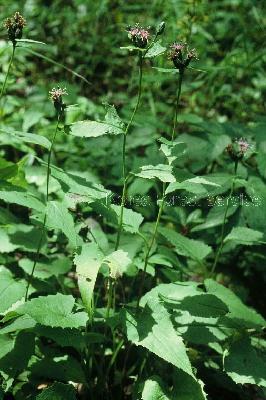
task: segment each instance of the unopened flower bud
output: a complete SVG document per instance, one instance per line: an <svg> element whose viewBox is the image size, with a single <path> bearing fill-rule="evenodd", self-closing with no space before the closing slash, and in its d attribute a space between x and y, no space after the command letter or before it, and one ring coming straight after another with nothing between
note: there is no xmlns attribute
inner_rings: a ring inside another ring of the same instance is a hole
<svg viewBox="0 0 266 400"><path fill-rule="evenodd" d="M68 94L65 87L63 89L58 86L57 88L53 88L49 93L49 96L52 101L53 101L54 105L55 108L58 113L58 114L62 115L63 114L66 107L65 103L63 101L62 96L67 95L69 95Z"/></svg>
<svg viewBox="0 0 266 400"><path fill-rule="evenodd" d="M163 20L158 26L156 32L156 34L157 36L162 35L165 29L165 23Z"/></svg>
<svg viewBox="0 0 266 400"><path fill-rule="evenodd" d="M13 42L13 45L15 45L17 39L22 39L23 29L26 25L26 21L23 17L19 12L16 12L13 17L9 18L8 17L4 23L4 26L7 30L8 34L8 38Z"/></svg>
<svg viewBox="0 0 266 400"><path fill-rule="evenodd" d="M146 48L148 43L149 35L150 37L149 28L145 29L139 26L139 24L137 24L133 27L129 27L127 28L128 34L129 39L131 40L134 46L141 48Z"/></svg>

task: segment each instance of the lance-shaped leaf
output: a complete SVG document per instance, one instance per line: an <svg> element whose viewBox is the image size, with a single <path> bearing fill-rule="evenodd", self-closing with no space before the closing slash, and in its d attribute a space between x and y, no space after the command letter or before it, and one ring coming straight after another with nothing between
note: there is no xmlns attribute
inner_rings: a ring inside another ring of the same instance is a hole
<svg viewBox="0 0 266 400"><path fill-rule="evenodd" d="M3 188L3 190L0 190L0 199L8 203L12 203L20 205L29 208L31 208L39 212L45 211L44 210L45 206L44 205L39 199L27 191L15 186L13 188L10 184L10 186Z"/></svg>
<svg viewBox="0 0 266 400"><path fill-rule="evenodd" d="M187 179L181 182L178 182L170 183L166 191L166 195L167 194L171 193L177 190L185 190L192 193L197 194L201 194L208 193L208 186L220 187L220 185L215 183L208 180L203 177L197 176L199 177L195 177Z"/></svg>
<svg viewBox="0 0 266 400"><path fill-rule="evenodd" d="M50 149L51 143L46 137L39 135L27 132L14 131L9 129L0 129L0 132L8 133L9 137L10 135L11 140L14 139L20 142L35 144L43 147L47 149Z"/></svg>
<svg viewBox="0 0 266 400"><path fill-rule="evenodd" d="M232 230L226 237L224 241L233 241L239 244L246 245L256 245L264 243L265 244L266 242L262 240L264 235L262 232L258 231L245 227L236 227L232 229Z"/></svg>
<svg viewBox="0 0 266 400"><path fill-rule="evenodd" d="M15 279L10 271L4 267L0 266L0 313L2 313L9 309L12 305L23 298L25 294L26 286L26 282L22 282Z"/></svg>
<svg viewBox="0 0 266 400"><path fill-rule="evenodd" d="M74 262L76 266L76 270L78 277L78 284L82 299L85 307L91 317L92 311L92 305L93 293L96 280L98 272L104 257L97 244L93 243L87 243L82 246L80 253L75 255Z"/></svg>
<svg viewBox="0 0 266 400"><path fill-rule="evenodd" d="M149 165L140 167L141 171L139 173L135 173L134 175L145 179L154 179L156 178L163 182L175 182L175 178L172 173L172 167L169 165L158 164L157 166Z"/></svg>
<svg viewBox="0 0 266 400"><path fill-rule="evenodd" d="M174 246L177 253L186 257L196 260L203 260L212 251L211 247L202 242L192 239L190 239L174 231L167 228L159 228L159 232Z"/></svg>

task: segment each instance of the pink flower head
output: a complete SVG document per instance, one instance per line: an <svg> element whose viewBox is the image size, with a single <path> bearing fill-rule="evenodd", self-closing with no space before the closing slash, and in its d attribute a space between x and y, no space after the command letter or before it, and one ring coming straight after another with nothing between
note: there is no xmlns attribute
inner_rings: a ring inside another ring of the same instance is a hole
<svg viewBox="0 0 266 400"><path fill-rule="evenodd" d="M49 90L50 99L55 102L58 101L60 101L63 95L68 95L66 88L61 88L58 86L57 88L53 88L50 92Z"/></svg>
<svg viewBox="0 0 266 400"><path fill-rule="evenodd" d="M197 61L198 57L196 50L194 48L190 50L188 50L187 54L187 58L191 60L194 59L196 59Z"/></svg>
<svg viewBox="0 0 266 400"><path fill-rule="evenodd" d="M147 45L149 38L150 35L149 28L146 28L146 29L139 26L139 24L137 24L133 27L129 27L128 30L127 28L129 37L131 39L134 45L141 48L145 48Z"/></svg>
<svg viewBox="0 0 266 400"><path fill-rule="evenodd" d="M239 147L239 151L243 154L244 154L248 151L247 150L251 148L251 145L243 138L239 138L241 139L236 140L236 142Z"/></svg>

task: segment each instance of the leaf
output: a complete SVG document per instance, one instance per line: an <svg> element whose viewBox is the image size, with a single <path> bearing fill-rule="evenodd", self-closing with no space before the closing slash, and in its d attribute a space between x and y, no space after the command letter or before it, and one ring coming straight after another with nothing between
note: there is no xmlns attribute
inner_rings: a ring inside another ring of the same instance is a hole
<svg viewBox="0 0 266 400"><path fill-rule="evenodd" d="M138 176L145 179L152 179L156 178L163 182L175 182L175 178L172 173L172 167L167 165L160 164L156 166L150 165L140 167L141 171L142 172L136 173L133 175Z"/></svg>
<svg viewBox="0 0 266 400"><path fill-rule="evenodd" d="M142 223L144 218L141 214L134 211L125 207L124 210L122 227L124 231L131 233L137 233L141 224ZM116 218L116 222L118 225L118 223L120 216L121 207L116 205L111 205L111 210L114 211Z"/></svg>
<svg viewBox="0 0 266 400"><path fill-rule="evenodd" d="M164 53L167 49L166 47L160 46L162 45L158 42L155 42L148 50L144 57L145 58L153 58Z"/></svg>
<svg viewBox="0 0 266 400"><path fill-rule="evenodd" d="M203 381L194 379L189 375L180 370L174 372L173 382L174 380L173 396L173 400L207 400L207 396L203 389Z"/></svg>
<svg viewBox="0 0 266 400"><path fill-rule="evenodd" d="M77 399L75 390L73 386L74 385L64 384L60 382L55 382L49 387L48 388L43 390L41 394L39 394L36 398L36 400L75 400Z"/></svg>
<svg viewBox="0 0 266 400"><path fill-rule="evenodd" d="M176 252L181 255L198 261L203 260L206 256L210 254L212 250L210 246L207 245L202 242L187 238L180 234L174 231L167 228L159 228L159 233L163 235L171 244L175 246Z"/></svg>
<svg viewBox="0 0 266 400"><path fill-rule="evenodd" d="M75 303L75 299L70 295L64 295L59 293L55 295L42 296L35 298L20 306L16 308L15 312L20 315L27 315L34 319L38 323L45 326L57 327L66 328L77 328L86 326L87 317L86 313L82 312L74 313L72 311Z"/></svg>
<svg viewBox="0 0 266 400"><path fill-rule="evenodd" d="M227 314L228 308L225 303L218 298L214 295L210 294L200 294L191 297L187 297L180 302L178 308L182 310L187 311L192 315L195 316L208 318L211 317L218 317Z"/></svg>
<svg viewBox="0 0 266 400"><path fill-rule="evenodd" d="M34 275L35 278L44 279L49 279L52 275L57 277L66 273L71 269L72 265L70 258L62 257L56 259L50 260L47 262L38 262L35 268ZM33 264L33 261L26 258L22 258L19 262L19 266L29 275L31 272Z"/></svg>
<svg viewBox="0 0 266 400"><path fill-rule="evenodd" d="M257 355L255 348L251 346L250 340L247 336L241 339L236 341L231 345L224 358L224 369L229 376L238 384L251 384L266 387L266 377L265 373L266 369L266 365L262 358Z"/></svg>
<svg viewBox="0 0 266 400"><path fill-rule="evenodd" d="M163 384L159 378L159 377L155 376L146 380L144 386L141 399L144 400L171 400L172 398L169 393L167 395L164 387L163 389Z"/></svg>
<svg viewBox="0 0 266 400"><path fill-rule="evenodd" d="M44 326L39 324L34 327L33 332L39 336L48 338L52 340L60 346L63 347L74 348L80 351L84 351L86 344L85 337L81 330L72 328L63 328L57 327L59 328Z"/></svg>
<svg viewBox="0 0 266 400"><path fill-rule="evenodd" d="M110 277L114 279L117 279L123 275L123 274L126 270L128 266L131 262L131 260L128 256L128 253L122 250L118 250L111 253L111 254L104 258L103 263L108 265L110 273Z"/></svg>
<svg viewBox="0 0 266 400"><path fill-rule="evenodd" d="M36 41L31 39L27 39L21 38L23 39L16 39L16 42L21 43L37 44L46 45L46 43L40 41Z"/></svg>
<svg viewBox="0 0 266 400"><path fill-rule="evenodd" d="M136 345L144 347L164 360L194 377L182 338L178 336L172 325L169 315L165 308L158 304L155 311L150 309L149 305L146 305L142 313L135 317L126 311L124 314L124 322L128 339Z"/></svg>
<svg viewBox="0 0 266 400"><path fill-rule="evenodd" d="M108 134L118 135L124 133L124 125L122 121L118 115L115 107L107 104L106 106L107 112L105 118L105 122L89 121L79 121L65 127L67 133L69 133L72 135L80 137L97 137Z"/></svg>
<svg viewBox="0 0 266 400"><path fill-rule="evenodd" d="M232 229L232 231L225 237L224 241L233 241L243 245L252 245L257 244L266 243L265 241L262 241L264 234L261 232L245 227L236 227Z"/></svg>
<svg viewBox="0 0 266 400"><path fill-rule="evenodd" d="M179 70L175 68L165 68L155 67L151 67L154 69L158 71L158 72L170 74L178 74L179 72Z"/></svg>
<svg viewBox="0 0 266 400"><path fill-rule="evenodd" d="M164 138L160 138L160 140L161 144L160 149L164 154L166 157L168 161L169 165L171 165L176 159L184 154L187 146L186 143L174 141L175 142L168 141L168 140Z"/></svg>
<svg viewBox="0 0 266 400"><path fill-rule="evenodd" d="M76 234L73 218L67 208L64 204L57 201L49 201L47 207L47 219L46 224L51 228L61 230L65 234L68 239L71 246L76 247L77 245L77 232Z"/></svg>
<svg viewBox="0 0 266 400"><path fill-rule="evenodd" d="M44 205L40 200L30 193L19 188L14 186L13 189L10 185L6 190L0 190L0 199L3 200L8 203L14 203L25 207L34 209L35 210L40 212L44 211L45 206Z"/></svg>
<svg viewBox="0 0 266 400"><path fill-rule="evenodd" d="M25 294L26 288L26 283L19 281L14 278L9 270L1 266L0 267L0 313L2 313L9 309L12 305L23 298Z"/></svg>
<svg viewBox="0 0 266 400"><path fill-rule="evenodd" d="M82 246L80 253L75 255L74 259L74 263L76 266L76 270L78 277L78 285L84 305L91 318L92 310L92 301L94 288L97 276L103 257L102 253L97 245L93 243L87 243Z"/></svg>
<svg viewBox="0 0 266 400"><path fill-rule="evenodd" d="M220 187L220 185L207 180L208 179L198 176L193 178L187 179L181 182L177 182L171 183L168 187L166 191L166 195L176 190L185 190L192 193L196 194L207 193L207 189L203 185L209 186L213 186Z"/></svg>
<svg viewBox="0 0 266 400"><path fill-rule="evenodd" d="M51 143L46 137L39 135L34 134L32 133L15 131L8 129L0 129L0 132L9 133L7 134L11 136L11 139L14 138L18 140L26 143L30 143L34 144L39 145L47 149L50 149Z"/></svg>
<svg viewBox="0 0 266 400"><path fill-rule="evenodd" d="M236 321L236 323L249 327L265 327L265 321L262 316L252 309L243 304L241 300L230 290L222 285L219 284L213 280L207 278L204 282L207 292L214 295L224 302L227 306L229 310L228 317Z"/></svg>
<svg viewBox="0 0 266 400"><path fill-rule="evenodd" d="M30 371L33 376L40 378L47 378L52 380L56 380L66 382L70 381L80 383L86 383L86 379L80 362L73 357L67 355L62 357L53 357L55 358L48 357L44 358L33 363L30 367Z"/></svg>

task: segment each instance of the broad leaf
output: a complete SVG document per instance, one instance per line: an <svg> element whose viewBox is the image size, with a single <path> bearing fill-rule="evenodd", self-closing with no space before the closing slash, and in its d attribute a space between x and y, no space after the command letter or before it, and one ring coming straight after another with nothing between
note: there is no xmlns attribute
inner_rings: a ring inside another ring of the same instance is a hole
<svg viewBox="0 0 266 400"><path fill-rule="evenodd" d="M23 298L25 294L26 288L26 282L19 281L14 278L9 270L1 266L0 267L0 313L2 313L9 309L12 305Z"/></svg>
<svg viewBox="0 0 266 400"><path fill-rule="evenodd" d="M232 231L225 237L224 241L233 241L239 244L246 245L252 245L257 244L266 243L266 242L262 240L264 235L263 233L246 227L236 227L232 229Z"/></svg>
<svg viewBox="0 0 266 400"><path fill-rule="evenodd" d="M158 42L155 42L148 50L144 57L145 58L153 58L164 53L167 49L166 47L160 46L162 45Z"/></svg>
<svg viewBox="0 0 266 400"><path fill-rule="evenodd" d="M150 165L140 167L141 171L141 172L133 174L136 176L146 179L154 179L156 178L163 182L175 182L175 178L172 173L172 167L167 165L160 164L156 166Z"/></svg>
<svg viewBox="0 0 266 400"><path fill-rule="evenodd" d="M41 394L39 394L36 398L36 400L75 400L77 399L75 390L73 386L74 385L64 384L60 382L56 382L46 389L43 390Z"/></svg>
<svg viewBox="0 0 266 400"><path fill-rule="evenodd" d="M118 250L111 253L111 254L104 258L103 263L108 265L110 273L110 277L114 279L117 279L123 275L123 274L126 270L128 266L131 262L131 260L128 256L128 253L122 250Z"/></svg>

